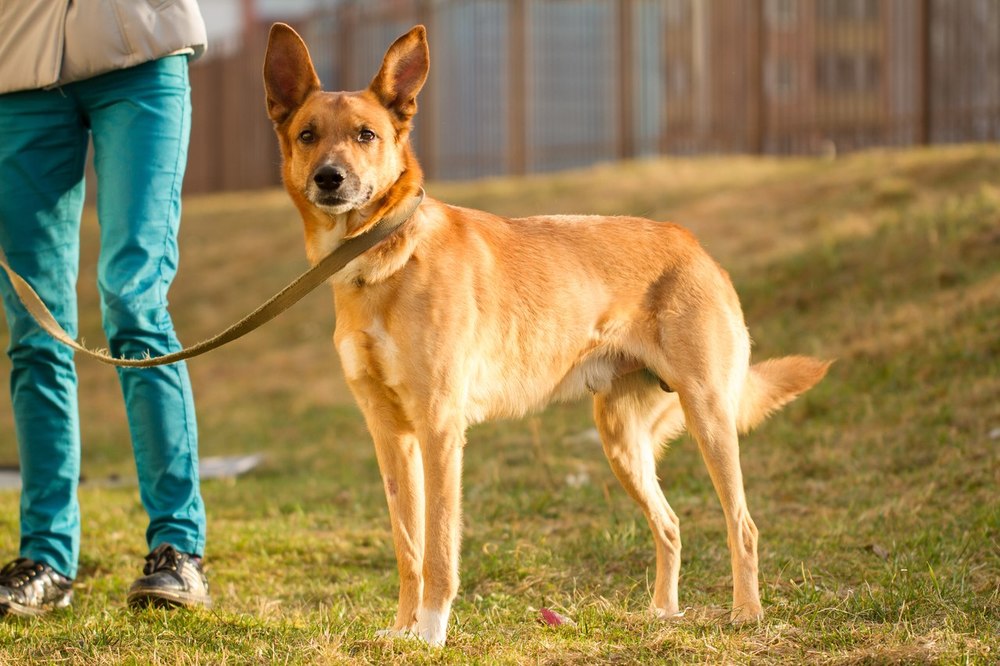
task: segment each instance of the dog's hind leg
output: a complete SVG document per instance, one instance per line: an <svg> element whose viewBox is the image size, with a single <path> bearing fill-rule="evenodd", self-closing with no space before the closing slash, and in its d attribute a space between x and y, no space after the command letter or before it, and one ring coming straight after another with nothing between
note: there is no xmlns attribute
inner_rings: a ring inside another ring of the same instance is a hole
<svg viewBox="0 0 1000 666"><path fill-rule="evenodd" d="M635 372L615 380L608 392L596 394L594 402L595 421L603 442L604 450L614 473L628 493L641 506L652 532L656 547L656 575L651 609L660 617L672 617L678 613L678 584L681 544L678 518L665 499L656 476L656 452L661 445L681 432L685 426L676 395L663 393L658 380L643 372Z"/></svg>
<svg viewBox="0 0 1000 666"><path fill-rule="evenodd" d="M747 507L740 463L735 412L719 394L706 387L689 387L678 390L688 429L697 441L725 515L733 576L733 597L732 620L737 622L759 619L762 614L758 584L758 532Z"/></svg>
<svg viewBox="0 0 1000 666"><path fill-rule="evenodd" d="M643 360L653 372L676 392L683 410L685 425L697 442L724 512L733 576L733 597L732 620L739 621L757 619L762 615L758 579L757 530L747 507L740 461L737 424L749 369L750 341L735 292L726 275L706 256L694 256L684 271L674 272L675 282L664 285L653 297L659 322L656 344L646 346L647 356Z"/></svg>
<svg viewBox="0 0 1000 666"><path fill-rule="evenodd" d="M748 370L749 338L740 326L720 317L713 325L692 327L675 335L672 341L674 346L668 352L671 364L665 364L661 374L677 392L684 413L686 426L697 442L724 512L733 576L733 597L732 620L738 622L757 619L762 616L758 580L758 532L747 507L740 461L737 422L740 398Z"/></svg>

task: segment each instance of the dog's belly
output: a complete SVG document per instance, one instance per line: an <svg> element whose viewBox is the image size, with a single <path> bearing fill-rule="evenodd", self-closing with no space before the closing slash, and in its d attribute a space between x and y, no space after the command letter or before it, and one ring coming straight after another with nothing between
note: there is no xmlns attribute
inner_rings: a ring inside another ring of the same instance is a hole
<svg viewBox="0 0 1000 666"><path fill-rule="evenodd" d="M408 375L416 368L401 363L409 354L402 353L394 340L377 319L364 331L344 336L337 346L348 382L367 377L389 388L407 412L416 406L411 402L427 391L440 397L459 387L458 394L452 394L469 425L497 418L516 418L541 408L553 401L571 400L585 394L607 391L615 378L643 367L642 363L621 353L600 349L560 355L556 358L515 353L510 347L505 350L456 350L449 363L457 365L458 372L450 376L460 381L450 386L429 386L420 380L436 373L423 371L420 378ZM412 390L421 385L423 390Z"/></svg>
<svg viewBox="0 0 1000 666"><path fill-rule="evenodd" d="M588 353L575 363L562 358L550 365L537 361L535 365L515 363L497 363L496 357L485 358L473 363L467 378L464 400L467 421L472 424L498 418L516 418L545 407L549 402L572 400L588 393L607 392L616 378L645 367L638 360L616 353Z"/></svg>

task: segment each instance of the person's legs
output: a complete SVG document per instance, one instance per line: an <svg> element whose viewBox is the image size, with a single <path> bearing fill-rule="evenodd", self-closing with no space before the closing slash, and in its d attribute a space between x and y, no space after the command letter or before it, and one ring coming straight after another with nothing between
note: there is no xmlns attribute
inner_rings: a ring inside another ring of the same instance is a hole
<svg viewBox="0 0 1000 666"><path fill-rule="evenodd" d="M80 84L80 95L91 117L98 188L98 216L102 230L98 277L104 325L111 351L115 356L135 357L164 354L180 349L167 308L167 293L177 268L181 184L185 167L190 125L190 97L186 56L174 56L93 78ZM190 382L185 363L152 368L119 370L136 462L141 498L150 518L147 539L150 550L168 542L182 552L201 556L205 545L205 512L199 489L196 418Z"/></svg>
<svg viewBox="0 0 1000 666"><path fill-rule="evenodd" d="M84 194L83 176L88 134L73 98L55 90L0 95L0 243L12 267L27 279L70 335L77 335L76 284L78 269L79 226ZM47 335L23 308L5 275L1 277L0 285L10 337L8 353L12 363L10 386L19 452L22 482L20 521L20 556L43 562L71 579L76 575L79 548L80 522L77 492L80 462L80 438L77 405L77 383L72 351Z"/></svg>

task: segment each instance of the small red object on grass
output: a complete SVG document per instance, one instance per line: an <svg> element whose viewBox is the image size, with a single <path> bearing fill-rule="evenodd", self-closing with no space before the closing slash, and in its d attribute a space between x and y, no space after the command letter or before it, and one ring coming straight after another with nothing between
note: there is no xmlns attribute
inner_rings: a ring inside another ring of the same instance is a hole
<svg viewBox="0 0 1000 666"><path fill-rule="evenodd" d="M572 626L576 626L576 624L573 620L547 608L544 607L540 609L540 618L542 623L551 626L560 626L565 625Z"/></svg>

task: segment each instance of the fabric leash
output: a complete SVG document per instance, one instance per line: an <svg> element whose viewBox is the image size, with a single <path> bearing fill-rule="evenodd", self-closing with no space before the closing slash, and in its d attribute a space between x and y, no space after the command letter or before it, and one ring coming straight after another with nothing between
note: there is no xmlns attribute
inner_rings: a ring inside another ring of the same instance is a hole
<svg viewBox="0 0 1000 666"><path fill-rule="evenodd" d="M31 286L8 265L5 254L0 248L0 266L9 277L23 305L41 327L54 338L77 351L109 365L142 368L169 364L197 356L224 345L249 333L282 313L352 261L390 235L412 216L424 198L422 187L400 213L390 218L383 218L366 232L347 241L251 313L220 333L179 351L161 356L136 359L113 358L107 350L91 350L74 340L59 324Z"/></svg>

